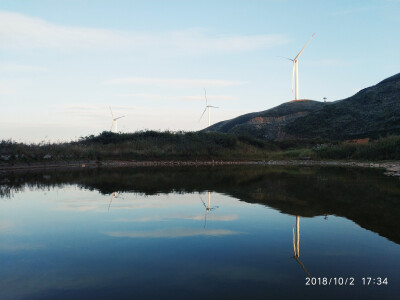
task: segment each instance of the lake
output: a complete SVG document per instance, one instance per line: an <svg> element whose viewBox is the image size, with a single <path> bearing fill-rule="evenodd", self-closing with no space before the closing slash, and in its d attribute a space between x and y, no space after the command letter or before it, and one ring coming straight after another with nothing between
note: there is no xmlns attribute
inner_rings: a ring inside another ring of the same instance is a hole
<svg viewBox="0 0 400 300"><path fill-rule="evenodd" d="M0 175L0 299L268 299L336 299L340 298L393 299L400 296L400 182L398 178L384 176L382 170L329 167L208 166L198 167L95 169L68 171L46 171L24 174Z"/></svg>

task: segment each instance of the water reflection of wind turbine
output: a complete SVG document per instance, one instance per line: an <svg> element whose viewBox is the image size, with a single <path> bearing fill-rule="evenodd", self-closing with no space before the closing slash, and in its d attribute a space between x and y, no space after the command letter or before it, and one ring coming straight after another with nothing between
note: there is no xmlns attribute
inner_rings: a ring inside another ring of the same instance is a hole
<svg viewBox="0 0 400 300"><path fill-rule="evenodd" d="M300 249L299 245L300 235L300 216L296 216L296 231L294 225L293 226L293 246L294 254L293 258L298 262L306 273L307 273L308 277L312 278L312 277L304 265L299 259L300 254L299 253Z"/></svg>
<svg viewBox="0 0 400 300"><path fill-rule="evenodd" d="M205 213L205 217L204 228L206 228L207 216L209 212L218 208L218 206L211 207L211 193L212 192L208 191L208 202L207 206L206 204L203 200L200 195L199 195L201 202L202 200L203 206L204 206L206 210Z"/></svg>
<svg viewBox="0 0 400 300"><path fill-rule="evenodd" d="M108 212L109 212L111 204L113 199L120 198L124 199L122 198L118 192L113 192L111 195L111 197L110 202L108 208Z"/></svg>

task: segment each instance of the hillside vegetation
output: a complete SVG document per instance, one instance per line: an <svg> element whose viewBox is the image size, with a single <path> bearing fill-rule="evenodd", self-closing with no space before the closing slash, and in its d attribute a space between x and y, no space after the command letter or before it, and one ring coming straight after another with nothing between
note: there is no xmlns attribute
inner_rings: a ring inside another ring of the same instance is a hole
<svg viewBox="0 0 400 300"><path fill-rule="evenodd" d="M0 154L3 161L13 162L18 161L24 162L54 160L79 160L83 159L98 160L110 160L114 159L123 160L208 160L216 159L225 160L264 159L266 152L279 150L276 145L250 137L219 133L189 132L168 132L146 131L131 133L114 133L106 131L98 135L83 137L74 142L64 143L53 143L27 144L5 141L0 142Z"/></svg>
<svg viewBox="0 0 400 300"><path fill-rule="evenodd" d="M166 161L171 160L194 161L216 160L227 161L269 160L309 159L382 160L395 160L400 159L400 136L391 136L374 140L364 144L360 144L349 142L331 142L320 140L290 140L270 142L262 140L249 136L241 136L230 134L210 132L166 132L144 131L142 132L118 134L109 132L84 137L77 141L66 143L53 143L27 144L5 141L0 141L0 164L8 164L55 161L95 160L101 161L112 160L132 160L143 161L147 160Z"/></svg>
<svg viewBox="0 0 400 300"><path fill-rule="evenodd" d="M355 139L368 137L374 139L381 137L400 133L400 73L382 81L376 85L362 90L353 96L346 99L327 103L312 101L302 101L285 103L269 110L243 115L236 118L218 123L205 130L210 131L249 135L266 140L321 139L335 141Z"/></svg>

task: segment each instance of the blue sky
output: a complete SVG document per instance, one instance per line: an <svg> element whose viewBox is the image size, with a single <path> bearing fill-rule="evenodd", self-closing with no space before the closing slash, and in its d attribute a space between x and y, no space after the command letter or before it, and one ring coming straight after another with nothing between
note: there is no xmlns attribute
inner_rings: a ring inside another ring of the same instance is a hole
<svg viewBox="0 0 400 300"><path fill-rule="evenodd" d="M400 0L331 1L314 0L294 1L287 0L245 1L63 1L10 1L0 0L0 139L14 139L28 142L68 140L110 129L111 118L108 106L112 105L115 115L126 115L118 124L119 130L126 132L145 129L168 130L198 130L207 126L207 118L198 121L204 107L203 87L207 89L210 104L220 107L211 112L212 123L250 112L264 110L294 99L291 88L291 62L278 56L295 57L314 32L315 36L299 59L300 98L331 101L345 98L398 72L400 68Z"/></svg>

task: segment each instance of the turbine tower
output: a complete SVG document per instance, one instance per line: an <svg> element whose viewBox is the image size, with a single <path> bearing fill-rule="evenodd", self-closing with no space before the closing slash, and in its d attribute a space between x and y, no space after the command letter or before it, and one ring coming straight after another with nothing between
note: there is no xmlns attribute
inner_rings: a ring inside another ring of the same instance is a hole
<svg viewBox="0 0 400 300"><path fill-rule="evenodd" d="M301 255L299 255L300 246L299 248L300 232L300 226L299 221L300 223L300 217L298 216L296 216L296 231L293 224L293 241L294 253L294 257L298 257L297 258ZM296 232L296 236L295 234Z"/></svg>
<svg viewBox="0 0 400 300"><path fill-rule="evenodd" d="M295 85L295 100L299 100L299 91L298 72L298 60L300 56L309 43L312 39L314 37L315 33L312 36L301 50L297 55L296 57L292 59L290 58L284 57L287 59L293 62L292 73L292 92L293 90L293 85Z"/></svg>
<svg viewBox="0 0 400 300"><path fill-rule="evenodd" d="M206 89L204 88L205 97L206 105L204 110L199 120L200 123L200 119L201 120L203 116L206 111L207 109L208 111L208 128L211 124L210 119L210 108L219 108L214 106L208 105L208 101L206 93Z"/></svg>
<svg viewBox="0 0 400 300"><path fill-rule="evenodd" d="M300 223L299 225L300 220L300 216L297 215L296 218L296 230L294 224L293 226L293 246L294 254L293 258L300 264L303 269L307 274L309 278L313 278L312 277L304 265L300 260L299 258L300 254L299 255L300 247L299 243L300 237Z"/></svg>
<svg viewBox="0 0 400 300"><path fill-rule="evenodd" d="M111 106L109 106L112 118L112 121L110 131L116 133L118 132L117 124L117 120L124 117L126 116L122 116L114 118L113 112L112 111Z"/></svg>

